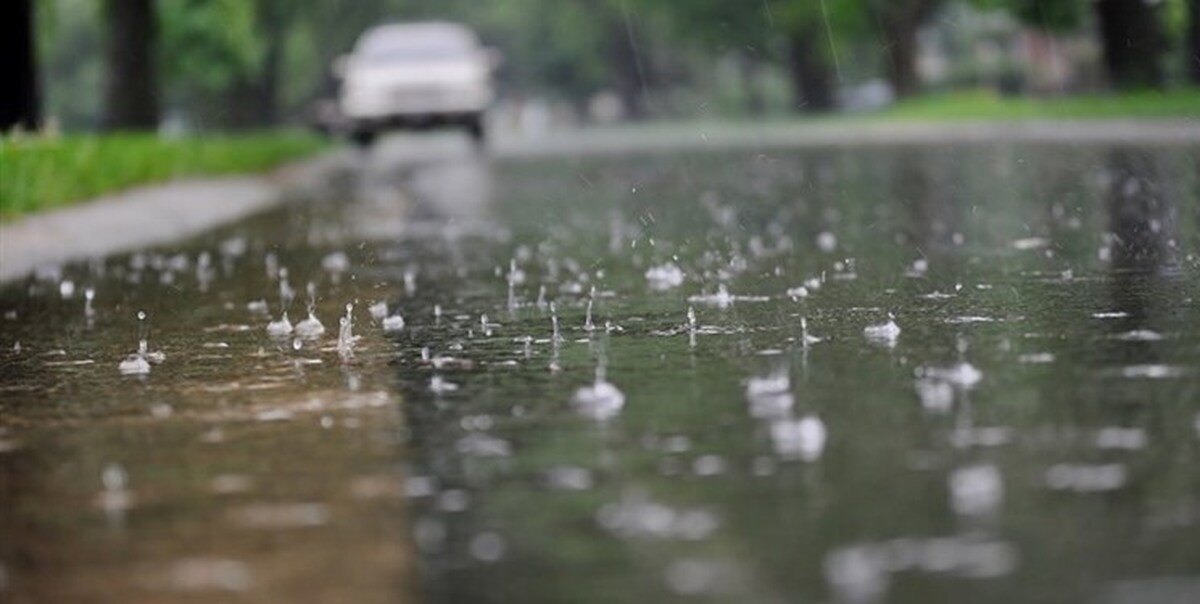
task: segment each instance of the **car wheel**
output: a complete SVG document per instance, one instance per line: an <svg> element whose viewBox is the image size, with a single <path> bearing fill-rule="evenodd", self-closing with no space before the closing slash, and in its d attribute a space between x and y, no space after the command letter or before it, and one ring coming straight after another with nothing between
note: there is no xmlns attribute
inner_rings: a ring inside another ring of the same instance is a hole
<svg viewBox="0 0 1200 604"><path fill-rule="evenodd" d="M357 147L365 149L370 148L376 137L376 132L369 130L359 130L351 133L350 138L352 143Z"/></svg>
<svg viewBox="0 0 1200 604"><path fill-rule="evenodd" d="M466 123L466 127L472 139L477 143L483 143L486 139L486 133L483 122L482 116L472 116Z"/></svg>

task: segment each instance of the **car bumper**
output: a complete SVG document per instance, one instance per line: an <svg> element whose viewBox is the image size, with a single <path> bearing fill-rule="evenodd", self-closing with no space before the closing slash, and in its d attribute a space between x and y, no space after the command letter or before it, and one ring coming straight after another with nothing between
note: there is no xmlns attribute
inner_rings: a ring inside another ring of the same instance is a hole
<svg viewBox="0 0 1200 604"><path fill-rule="evenodd" d="M420 121L436 116L471 115L483 112L493 99L490 89L482 88L452 89L402 90L389 93L384 92L370 93L350 90L341 100L342 115L353 121L386 120L400 121L406 119Z"/></svg>
<svg viewBox="0 0 1200 604"><path fill-rule="evenodd" d="M435 128L445 126L461 126L473 124L479 120L482 114L482 109L463 112L441 112L409 113L369 116L362 116L355 118L351 118L346 121L346 129L351 132L366 132L396 129L414 129Z"/></svg>

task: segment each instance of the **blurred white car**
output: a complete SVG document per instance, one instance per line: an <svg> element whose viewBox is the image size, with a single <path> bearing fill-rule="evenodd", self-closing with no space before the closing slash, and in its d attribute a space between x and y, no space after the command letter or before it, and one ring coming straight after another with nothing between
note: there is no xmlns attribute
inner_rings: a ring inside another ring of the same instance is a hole
<svg viewBox="0 0 1200 604"><path fill-rule="evenodd" d="M476 35L468 28L452 23L431 22L380 25L361 34L352 53L339 59L334 69L342 79L338 104L343 125L356 143L366 146L381 132L392 129L422 129L443 126L463 126L477 141L484 138L483 114L493 99L492 73L499 61L497 52L481 45Z"/></svg>

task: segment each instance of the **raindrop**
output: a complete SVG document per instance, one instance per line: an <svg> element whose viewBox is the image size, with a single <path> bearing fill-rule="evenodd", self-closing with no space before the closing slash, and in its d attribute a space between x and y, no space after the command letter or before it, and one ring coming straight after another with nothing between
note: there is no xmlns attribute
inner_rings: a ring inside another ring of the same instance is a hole
<svg viewBox="0 0 1200 604"><path fill-rule="evenodd" d="M99 495L98 505L108 514L110 521L118 522L122 519L124 512L133 505L133 494L127 489L128 477L123 467L117 463L110 463L103 470L101 474L101 482L103 487Z"/></svg>
<svg viewBox="0 0 1200 604"><path fill-rule="evenodd" d="M382 320L382 327L385 332L395 332L403 330L406 324L402 315L398 311L394 314L386 317Z"/></svg>
<svg viewBox="0 0 1200 604"><path fill-rule="evenodd" d="M84 311L85 317L90 318L94 317L95 313L93 306L93 301L95 297L95 291L93 287L86 288L84 293L85 303Z"/></svg>
<svg viewBox="0 0 1200 604"><path fill-rule="evenodd" d="M599 420L607 420L617 415L623 408L625 401L625 395L615 386L606 380L603 365L599 365L596 370L596 376L593 384L578 388L572 399L572 404L580 414Z"/></svg>
<svg viewBox="0 0 1200 604"><path fill-rule="evenodd" d="M826 231L819 234L816 239L816 244L819 250L825 253L831 253L837 248L837 237L831 232Z"/></svg>
<svg viewBox="0 0 1200 604"><path fill-rule="evenodd" d="M807 462L815 461L823 454L827 438L827 430L824 423L817 416L810 415L797 419L779 419L771 422L770 433L773 446L777 454L786 459L797 459Z"/></svg>
<svg viewBox="0 0 1200 604"><path fill-rule="evenodd" d="M550 306L552 326L552 334L553 342L557 343L562 341L562 337L560 333L559 325L559 321L557 313L556 305L554 302L550 302Z"/></svg>
<svg viewBox="0 0 1200 604"><path fill-rule="evenodd" d="M918 379L914 384L923 409L928 412L941 413L949 411L954 401L954 390L952 385L946 381L934 379Z"/></svg>
<svg viewBox="0 0 1200 604"><path fill-rule="evenodd" d="M337 274L347 272L350 268L350 262L349 257L343 252L337 251L329 254L324 257L321 262L322 267L326 272Z"/></svg>
<svg viewBox="0 0 1200 604"><path fill-rule="evenodd" d="M348 361L352 359L354 355L354 346L359 337L353 335L353 322L352 318L353 304L348 302L345 306L346 314L339 321L339 335L337 347L339 355L343 361Z"/></svg>
<svg viewBox="0 0 1200 604"><path fill-rule="evenodd" d="M994 465L978 465L955 469L948 478L951 501L951 506L957 514L968 516L975 516L989 514L997 510L1002 502L1004 492L1003 477Z"/></svg>
<svg viewBox="0 0 1200 604"><path fill-rule="evenodd" d="M325 333L325 326L315 317L316 294L316 284L310 281L307 285L308 302L307 305L307 318L296 324L294 329L297 336L304 338L313 339L318 338Z"/></svg>
<svg viewBox="0 0 1200 604"><path fill-rule="evenodd" d="M663 291L668 290L679 286L683 284L685 277L683 270L673 262L668 262L661 265L653 266L646 271L645 276L649 286L652 290Z"/></svg>
<svg viewBox="0 0 1200 604"><path fill-rule="evenodd" d="M433 375L430 381L429 390L435 394L440 394L455 391L459 389L459 385L448 381L437 375Z"/></svg>
<svg viewBox="0 0 1200 604"><path fill-rule="evenodd" d="M410 267L404 272L403 277L404 285L406 294L410 297L414 296L416 292L416 270Z"/></svg>
<svg viewBox="0 0 1200 604"><path fill-rule="evenodd" d="M571 491L583 491L592 488L594 481L591 471L586 468L571 466L561 466L549 469L544 476L548 487L554 490Z"/></svg>
<svg viewBox="0 0 1200 604"><path fill-rule="evenodd" d="M864 328L863 333L866 339L873 343L884 345L889 347L894 346L901 332L900 328L895 322L893 313L888 312L888 319L887 323L870 325Z"/></svg>
<svg viewBox="0 0 1200 604"><path fill-rule="evenodd" d="M962 362L950 368L923 368L918 371L919 375L924 377L942 381L954 386L966 389L972 388L982 380L983 376L982 372L969 363Z"/></svg>
<svg viewBox="0 0 1200 604"><path fill-rule="evenodd" d="M495 562L500 560L504 556L506 549L506 544L503 538L498 534L491 532L484 532L473 537L469 545L470 552L473 557L483 562Z"/></svg>
<svg viewBox="0 0 1200 604"><path fill-rule="evenodd" d="M139 310L137 316L139 323L139 336L137 352L129 355L119 363L118 368L119 372L124 375L144 375L150 372L150 362L159 363L165 361L165 355L160 352L149 352L145 322L147 315L143 310Z"/></svg>
<svg viewBox="0 0 1200 604"><path fill-rule="evenodd" d="M806 347L822 342L822 338L811 335L808 330L807 319L806 317L801 317L801 341L803 346Z"/></svg>
<svg viewBox="0 0 1200 604"><path fill-rule="evenodd" d="M281 315L280 319L271 321L266 325L266 331L269 336L275 338L285 338L291 335L294 329L289 319L286 310Z"/></svg>
<svg viewBox="0 0 1200 604"><path fill-rule="evenodd" d="M386 301L379 301L369 306L368 311L373 320L378 322L387 317L389 309Z"/></svg>
<svg viewBox="0 0 1200 604"><path fill-rule="evenodd" d="M1112 491L1122 488L1128 482L1128 469L1122 464L1076 464L1063 463L1052 466L1045 474L1045 482L1048 487L1054 490L1073 491L1079 493L1103 492Z"/></svg>

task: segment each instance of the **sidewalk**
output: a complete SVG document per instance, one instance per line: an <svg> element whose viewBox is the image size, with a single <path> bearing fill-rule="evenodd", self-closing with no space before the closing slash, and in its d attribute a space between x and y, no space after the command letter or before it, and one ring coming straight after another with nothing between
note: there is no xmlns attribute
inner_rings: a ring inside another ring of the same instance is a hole
<svg viewBox="0 0 1200 604"><path fill-rule="evenodd" d="M191 179L140 187L60 209L25 217L0 226L0 283L23 277L39 267L58 265L73 260L102 256L143 247L168 243L262 211L285 200L290 192L313 186L344 161L342 152L335 151L293 164L264 175Z"/></svg>

